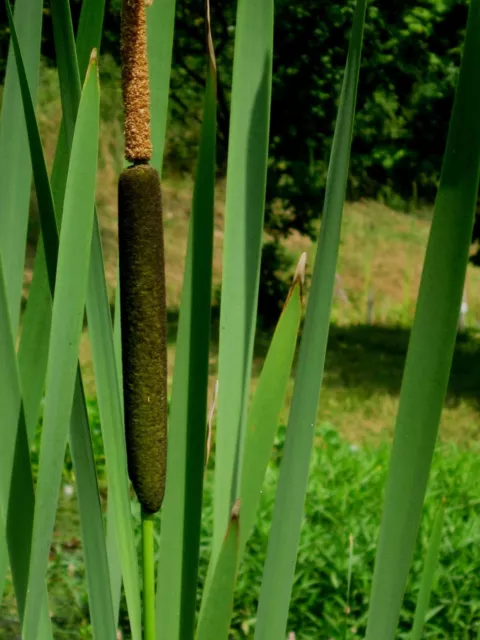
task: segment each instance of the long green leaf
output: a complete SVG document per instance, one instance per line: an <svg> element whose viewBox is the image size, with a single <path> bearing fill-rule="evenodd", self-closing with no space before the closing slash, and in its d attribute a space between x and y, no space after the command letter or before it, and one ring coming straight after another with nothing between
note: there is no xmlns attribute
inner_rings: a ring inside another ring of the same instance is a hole
<svg viewBox="0 0 480 640"><path fill-rule="evenodd" d="M69 0L56 0L51 4L51 9L57 64L60 81L60 88L63 117L62 123L67 141L72 140L81 92L81 87L75 42L71 17ZM78 82L64 82L64 78L78 78Z"/></svg>
<svg viewBox="0 0 480 640"><path fill-rule="evenodd" d="M98 153L99 109L99 92L96 60L93 59L82 94L73 143L66 190L63 225L61 230L55 293L52 314L52 325L47 374L45 406L39 465L27 601L22 635L25 640L36 640L40 608L40 597L46 574L50 542L54 527L56 509L67 436L67 431L72 405L77 368L77 362L84 310L90 254Z"/></svg>
<svg viewBox="0 0 480 640"><path fill-rule="evenodd" d="M410 640L421 640L424 626L428 610L429 603L438 561L444 518L444 507L442 506L438 511L433 526L428 548L421 580L419 593L416 606L413 626Z"/></svg>
<svg viewBox="0 0 480 640"><path fill-rule="evenodd" d="M31 175L29 152L13 49L10 46L3 94L0 130L0 251L4 264L7 301L12 330L16 337L19 318L30 195ZM25 64L33 94L36 93L40 52L40 43L42 19L42 1L18 0L15 4L15 14L20 25L19 39L27 47ZM3 590L8 561L6 544L3 538L0 542L0 595Z"/></svg>
<svg viewBox="0 0 480 640"><path fill-rule="evenodd" d="M94 460L80 370L78 369L70 431L70 443L77 484L89 592L91 620L95 636L99 638L115 637L111 597L107 579L108 568L101 507L99 499ZM9 6L7 1L7 8L17 63L32 160L33 170L41 221L42 233L47 250L47 263L50 291L53 297L58 249L58 235L53 200L34 110L18 41ZM22 504L22 512L26 512L26 505ZM15 502L13 492L11 502ZM16 501L22 503L22 499Z"/></svg>
<svg viewBox="0 0 480 640"><path fill-rule="evenodd" d="M301 276L297 276L293 284L278 323L264 363L247 421L240 495L242 514L242 526L240 532L240 547L239 560L242 555L249 536L254 525L267 465L271 456L274 438L280 412L284 406L286 392L294 356L301 316Z"/></svg>
<svg viewBox="0 0 480 640"><path fill-rule="evenodd" d="M115 355L110 308L106 286L102 248L97 215L94 215L92 249L86 306L92 349L95 378L107 467L108 484L112 499L122 568L122 572L132 634L134 640L140 639L141 633L140 586L129 498L123 418ZM62 95L69 95L64 114L65 119L73 119L75 106L70 103L71 97L77 95L80 84L80 73L78 67L71 73L68 72L68 66L59 67L60 85L64 87ZM59 51L56 55L68 55L72 50L72 36L70 11L66 9L59 14L58 28L70 37L65 43L65 50ZM69 128L65 126L67 146L71 144L68 133ZM67 0L60 1L68 6Z"/></svg>
<svg viewBox="0 0 480 640"><path fill-rule="evenodd" d="M178 332L171 406L170 410L166 493L162 511L162 525L160 546L157 597L157 635L161 638L192 638L195 622L197 576L198 570L207 416L207 399L210 335L215 177L216 112L215 62L212 56L210 60L205 97L198 163L194 191Z"/></svg>
<svg viewBox="0 0 480 640"><path fill-rule="evenodd" d="M115 361L109 303L106 288L100 237L97 219L95 215L92 243L87 308L97 386L97 390L107 463L108 481L116 524L119 549L131 627L134 640L141 638L141 618L138 571L129 500L122 413ZM19 360L27 376L34 382L42 377L44 361L32 362L28 346L43 344L46 339L44 331L48 326L49 301L44 256L40 247L36 262L31 291L32 300L43 302L43 306L34 308L27 305L24 329L20 345ZM57 216L61 218L65 181L65 164L68 160L71 141L67 136L72 127L64 127L61 131L52 178L52 182ZM70 13L65 10L65 0L61 0L64 6L59 9L54 26L63 33L55 39L59 43L66 41L66 51L56 51L60 57L72 51L71 41L72 35ZM73 75L66 73L67 65L60 65L60 84L70 88L71 95L78 95L82 68ZM85 29L78 35L77 48L80 53L91 46L95 46L100 39L100 30L96 32ZM36 394L29 403L33 414L40 401L41 386L37 383ZM67 103L65 117L75 121L75 107L70 99ZM94 8L90 3L84 3L82 12ZM103 12L103 2L97 2L96 11ZM101 23L98 17L93 22L98 27ZM90 38L89 42L80 41L80 37ZM65 40L65 34L69 35L69 40ZM35 369L40 373L34 377ZM64 88L62 96L67 92ZM45 356L44 352L38 355Z"/></svg>
<svg viewBox="0 0 480 640"><path fill-rule="evenodd" d="M240 502L242 509L242 525L240 529L239 547L237 561L240 563L248 538L254 525L266 469L271 456L274 437L279 415L284 405L287 387L295 351L301 315L301 291L304 263L304 256L302 256L297 273L275 331L264 364L248 417L243 460L242 481L240 491ZM211 594L217 563L212 556L207 574L202 599L202 611ZM234 585L223 584L226 589L233 594Z"/></svg>
<svg viewBox="0 0 480 640"><path fill-rule="evenodd" d="M50 291L47 275L43 237L41 237L39 243L35 260L33 276L23 322L23 328L18 353L18 357L21 379L24 392L24 403L28 434L31 439L36 426L41 399L43 394L48 353L48 341L51 319L51 304ZM82 6L77 42L81 77L84 78L92 49L99 49L105 0L86 0ZM55 204L55 211L59 225L63 208L63 201L69 161L69 148L65 136L64 125L62 121L51 180Z"/></svg>
<svg viewBox="0 0 480 640"><path fill-rule="evenodd" d="M214 524L212 553L214 558L224 537L232 504L238 496L241 453L239 443L243 440L252 361L264 216L271 94L273 42L273 0L242 0L238 3L234 60L228 162L225 227L224 238L222 296L220 326L219 371L219 392L216 437L216 458L214 496Z"/></svg>
<svg viewBox="0 0 480 640"><path fill-rule="evenodd" d="M310 454L313 442L316 418L324 367L336 266L352 136L366 6L366 0L357 0L349 49L343 82L327 180L324 212L318 244L311 287L299 353L294 390L287 431L260 595L255 636L256 640L283 638L285 633L308 478Z"/></svg>
<svg viewBox="0 0 480 640"><path fill-rule="evenodd" d="M121 595L122 579L120 553L116 525L114 505L112 500L108 500L107 511L107 547L110 575L110 580L113 603L114 621L118 624ZM121 342L121 323L119 278L117 272L117 287L115 301L114 328L114 344L116 365L119 389L123 389L122 361ZM123 413L123 395L120 396L122 413Z"/></svg>
<svg viewBox="0 0 480 640"><path fill-rule="evenodd" d="M16 333L19 319L30 196L31 174L28 143L14 56L10 46L3 96L0 127L0 251L3 257L8 300L12 328ZM32 95L36 95L40 54L40 45L43 2L39 0L16 0L15 5L15 14L19 40L25 53L25 67Z"/></svg>
<svg viewBox="0 0 480 640"><path fill-rule="evenodd" d="M418 529L442 409L446 393L454 347L477 198L480 172L480 48L477 41L480 28L480 0L473 0L470 4L464 48L438 191L426 254L415 317L410 339L401 391L377 550L367 629L367 640L388 640L394 637Z"/></svg>
<svg viewBox="0 0 480 640"><path fill-rule="evenodd" d="M165 139L168 110L169 86L170 80L174 31L175 9L176 4L175 0L155 0L147 9L147 41L149 65L150 95L151 126L153 149L151 163L158 171L161 176Z"/></svg>
<svg viewBox="0 0 480 640"><path fill-rule="evenodd" d="M76 52L81 83L83 83L85 75L87 69L92 48L100 49L101 40L105 8L105 0L83 0L77 32L76 43Z"/></svg>
<svg viewBox="0 0 480 640"><path fill-rule="evenodd" d="M31 439L36 426L41 399L43 394L48 353L48 341L51 319L51 301L42 235L39 242L34 267L33 277L23 321L23 328L18 353L20 373L24 392L24 403L28 434ZM77 43L81 76L84 78L92 49L99 49L105 0L86 0L82 6ZM52 175L52 188L55 204L55 213L60 225L66 179L69 161L69 152L62 121Z"/></svg>
<svg viewBox="0 0 480 640"><path fill-rule="evenodd" d="M116 639L116 620L114 613L107 552L102 510L99 495L93 449L91 440L83 387L79 368L77 368L69 441L76 480L82 537L86 570L89 601L89 611L94 637L98 640Z"/></svg>
<svg viewBox="0 0 480 640"><path fill-rule="evenodd" d="M195 636L196 640L227 640L228 636L233 607L233 593L238 562L240 529L241 526L237 502L232 511L225 538L222 544L213 576L211 586L205 603L200 612L197 631Z"/></svg>
<svg viewBox="0 0 480 640"><path fill-rule="evenodd" d="M15 592L20 620L23 618L28 579L28 570L31 542L34 499L33 483L26 432L14 341L10 321L2 259L0 254L0 363L0 403L2 418L2 447L0 447L0 513L2 541L6 530ZM47 593L44 585L41 597L41 618L39 628L43 638L53 638L48 611ZM8 510L8 522L6 515Z"/></svg>
<svg viewBox="0 0 480 640"><path fill-rule="evenodd" d="M45 255L42 236L37 253L33 279L30 290L19 351L19 363L25 389L25 411L27 419L27 428L31 438L35 426L43 390L48 350L48 337L51 319L51 304L46 272ZM84 77L92 48L98 48L100 44L105 2L97 0L84 0L82 7L77 36L78 63L81 77ZM65 136L64 123L62 121L52 177L53 186L56 202L56 214L60 223L69 158L69 144ZM78 393L81 388L77 383L73 409L71 429L89 436L88 419L83 394ZM87 552L91 533L95 537L95 528L91 527L92 517L85 517L81 519L86 557L92 557L93 565L97 567L97 574L104 563ZM87 567L90 598L94 603L91 607L92 622L95 629L95 609L104 609L103 619L109 621L108 608L100 597L92 598L91 583ZM65 31L72 40L73 35L69 13L64 10L60 13L56 4L55 22L58 30L62 31L62 23L67 22ZM119 579L112 578L113 584L115 621L118 617L120 593ZM109 546L109 567L118 574L117 555L113 556ZM82 511L82 495L89 495L81 489L83 474L77 474L80 505ZM41 211L48 204L48 199L37 194ZM73 125L76 114L76 108L70 104L70 120ZM47 259L56 259L57 248L53 257L51 250L47 251ZM93 548L103 552L103 545L96 543ZM113 525L110 529L109 542L115 534ZM87 507L96 503L88 498L85 502ZM109 501L109 514L113 514L113 505ZM76 468L74 451L71 451ZM71 48L69 42L65 44ZM60 38L66 39L60 34Z"/></svg>

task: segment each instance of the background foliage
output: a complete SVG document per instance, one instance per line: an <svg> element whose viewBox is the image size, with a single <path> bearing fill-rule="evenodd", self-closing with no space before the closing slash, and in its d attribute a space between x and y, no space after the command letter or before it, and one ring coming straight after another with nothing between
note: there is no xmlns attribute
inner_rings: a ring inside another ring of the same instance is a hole
<svg viewBox="0 0 480 640"><path fill-rule="evenodd" d="M465 28L468 0L372 0L367 9L363 57L347 195L352 201L371 196L403 212L432 204L437 189ZM266 324L270 324L288 287L282 278L289 265L279 248L278 237L288 235L293 229L313 238L315 221L322 206L328 160L335 121L337 104L354 4L353 0L341 4L312 0L292 4L286 0L276 0L270 157L267 190L266 230L271 237L263 257L259 313ZM204 80L204 36L203 3L196 0L185 0L177 5L176 29L171 86L171 114L165 160L166 171L176 174L191 174L197 159ZM218 172L224 176L226 167L231 75L235 26L235 4L212 0L212 28L218 62ZM110 0L107 5L101 50L119 63L119 44L120 0ZM42 52L47 62L52 65L55 57L50 13L45 8ZM0 27L0 81L5 69L8 35L6 28ZM121 100L118 94L110 112L103 117L121 119ZM71 1L74 24L78 20L81 4L78 0ZM473 238L480 238L480 220L477 215ZM116 75L115 65L103 66L104 73ZM0 5L0 24L4 25L4 8ZM304 104L316 105L305 111Z"/></svg>
<svg viewBox="0 0 480 640"><path fill-rule="evenodd" d="M432 201L437 187L459 61L468 5L468 0L374 0L368 7L363 58L348 193L350 198L379 197L394 205L404 207ZM321 205L339 92L354 4L353 0L339 4L323 0L305 0L300 3L276 0L276 15L268 201L270 205L268 228L272 233L287 233L291 228L310 235L316 213ZM179 132L168 150L167 162L170 171L190 173L197 155L202 88L204 81L204 37L203 4L197 0L178 2L173 67L171 126ZM224 172L229 118L229 93L236 6L216 0L212 2L212 24L220 74L219 91L219 171ZM119 60L118 40L120 0L107 2L102 50ZM43 48L43 55L52 62L54 54L50 15L46 9ZM0 72L3 76L6 59L7 30L3 27L0 33ZM79 17L80 2L72 1L73 22ZM313 109L304 110L304 104L316 105Z"/></svg>

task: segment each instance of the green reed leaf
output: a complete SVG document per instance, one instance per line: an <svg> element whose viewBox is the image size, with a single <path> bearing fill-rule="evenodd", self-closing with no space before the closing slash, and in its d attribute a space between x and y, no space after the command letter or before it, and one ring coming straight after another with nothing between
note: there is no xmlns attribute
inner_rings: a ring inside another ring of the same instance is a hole
<svg viewBox="0 0 480 640"><path fill-rule="evenodd" d="M431 592L433 587L436 569L437 569L444 518L444 507L441 506L436 515L431 534L428 548L425 560L415 612L413 628L411 633L410 640L421 640L428 610Z"/></svg>
<svg viewBox="0 0 480 640"><path fill-rule="evenodd" d="M480 47L477 40L480 27L480 0L473 0L470 4L464 48L439 185L403 378L388 476L374 572L366 637L370 640L388 640L395 636L403 595L414 549L442 409L445 398L457 331L457 327L471 240L480 173L480 88L478 81L480 70Z"/></svg>
<svg viewBox="0 0 480 640"><path fill-rule="evenodd" d="M67 184L64 209L65 213L60 237L55 296L53 304L51 338L49 347L44 418L41 443L29 577L29 586L22 634L25 640L36 640L40 608L41 596L46 574L51 537L53 533L60 482L77 371L78 350L82 328L90 253L98 153L99 103L99 92L96 59L91 64L82 95L72 148Z"/></svg>
<svg viewBox="0 0 480 640"><path fill-rule="evenodd" d="M213 52L209 62L197 170L193 198L177 342L171 405L169 417L169 431L166 494L162 510L162 525L159 556L159 581L157 591L157 637L180 638L191 638L195 628L196 594L199 556L206 435L211 306L214 210L216 126L216 71Z"/></svg>
<svg viewBox="0 0 480 640"><path fill-rule="evenodd" d="M216 437L216 456L214 500L213 558L217 554L225 534L231 508L238 495L240 483L239 473L242 454L238 445L243 439L246 421L257 304L264 215L271 95L273 42L273 0L243 0L238 2L233 73L223 257L223 271L219 353L219 389Z"/></svg>
<svg viewBox="0 0 480 640"><path fill-rule="evenodd" d="M255 634L255 640L283 638L285 634L305 497L307 488L309 464L324 368L336 267L352 137L366 5L366 0L357 0L334 137L327 180L323 218L297 365L295 383L286 436L275 504L260 595Z"/></svg>
<svg viewBox="0 0 480 640"><path fill-rule="evenodd" d="M5 277L12 329L16 334L19 321L29 209L31 181L31 170L29 156L29 149L13 50L10 46L2 102L2 112L0 124L0 220L0 249L4 263ZM18 27L18 37L24 52L26 73L33 97L36 95L40 54L40 46L43 2L39 0L16 0L15 5L15 16Z"/></svg>

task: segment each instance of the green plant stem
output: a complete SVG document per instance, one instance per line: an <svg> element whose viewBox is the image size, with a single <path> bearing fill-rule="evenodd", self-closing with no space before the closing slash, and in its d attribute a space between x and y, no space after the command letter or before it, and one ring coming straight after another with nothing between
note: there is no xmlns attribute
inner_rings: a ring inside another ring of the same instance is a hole
<svg viewBox="0 0 480 640"><path fill-rule="evenodd" d="M142 508L142 534L143 576L143 605L144 627L144 640L155 640L155 571L154 548L154 514L146 512Z"/></svg>

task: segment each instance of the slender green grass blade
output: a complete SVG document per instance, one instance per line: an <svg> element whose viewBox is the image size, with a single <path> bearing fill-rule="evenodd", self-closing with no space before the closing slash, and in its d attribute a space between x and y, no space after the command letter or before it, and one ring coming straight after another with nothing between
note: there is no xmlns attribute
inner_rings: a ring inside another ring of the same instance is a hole
<svg viewBox="0 0 480 640"><path fill-rule="evenodd" d="M151 163L158 171L161 176L168 111L169 86L171 70L176 0L155 0L147 9L147 41L149 65L150 93L151 127L153 150Z"/></svg>
<svg viewBox="0 0 480 640"><path fill-rule="evenodd" d="M232 504L238 495L241 453L239 443L243 441L253 351L264 213L271 95L273 40L273 0L243 0L238 3L234 60L229 144L223 260L223 274L220 331L219 364L219 389L216 440L216 458L214 497L214 524L212 554L214 558L224 537Z"/></svg>
<svg viewBox="0 0 480 640"><path fill-rule="evenodd" d="M336 266L352 136L366 5L366 0L357 0L349 49L343 82L327 180L324 210L309 298L299 353L294 390L287 431L260 595L255 636L256 640L283 638L285 633L308 478L309 463L324 367Z"/></svg>
<svg viewBox="0 0 480 640"><path fill-rule="evenodd" d="M442 505L438 511L433 526L426 557L415 611L414 622L411 635L409 640L421 640L427 613L436 570L438 563L439 554L444 518L444 509Z"/></svg>
<svg viewBox="0 0 480 640"><path fill-rule="evenodd" d="M215 173L216 113L215 61L212 56L210 60L205 97L199 154L193 200L178 332L169 426L166 493L162 511L162 525L160 545L157 596L157 635L161 638L192 638L195 626L196 598L205 457L211 306Z"/></svg>
<svg viewBox="0 0 480 640"><path fill-rule="evenodd" d="M55 296L53 304L51 338L49 347L44 418L40 454L29 578L29 584L23 629L23 640L36 639L40 609L41 595L47 568L50 542L54 527L56 509L67 436L67 428L71 412L77 368L78 350L82 328L90 253L98 154L99 104L97 63L93 59L82 95L72 148L65 200L65 214L60 237Z"/></svg>
<svg viewBox="0 0 480 640"><path fill-rule="evenodd" d="M480 48L477 41L480 28L480 0L473 0L470 4L464 48L440 180L408 351L400 395L399 407L388 475L374 572L366 637L370 640L388 640L394 637L422 510L425 492L452 360L479 185L480 165L480 86L478 80L480 72Z"/></svg>
<svg viewBox="0 0 480 640"><path fill-rule="evenodd" d="M119 546L117 533L116 531L114 507L113 501L109 499L107 507L107 547L110 576L110 580L113 603L114 620L117 625L118 623L121 596L122 578ZM114 343L115 357L119 389L123 389L122 361L121 342L121 323L119 278L117 272L117 286L115 302L114 327ZM123 394L120 396L122 413L123 416Z"/></svg>
<svg viewBox="0 0 480 640"><path fill-rule="evenodd" d="M265 360L248 418L245 439L241 487L242 526L240 532L240 559L243 553L248 538L254 525L266 469L272 450L279 415L284 405L286 392L294 356L301 315L301 281L299 275L293 284L281 315Z"/></svg>
<svg viewBox="0 0 480 640"><path fill-rule="evenodd" d="M48 338L51 320L51 299L46 267L43 236L39 242L35 261L33 277L23 321L23 328L18 353L19 368L24 392L24 403L28 434L30 439L36 427L40 403L43 394L48 353ZM86 0L82 6L77 41L81 76L84 78L92 48L98 48L100 42L102 25L101 20L104 10L104 0ZM60 224L69 159L69 151L62 122L51 181L55 204L55 213Z"/></svg>
<svg viewBox="0 0 480 640"><path fill-rule="evenodd" d="M69 0L55 0L51 5L51 10L57 65L60 81L60 88L63 116L62 124L67 140L72 140L81 92L81 86L77 56L70 10ZM77 82L69 82L61 81L65 78L76 78Z"/></svg>
<svg viewBox="0 0 480 640"><path fill-rule="evenodd" d="M304 255L300 260L296 275L270 345L250 410L247 423L240 494L240 501L242 508L242 523L239 540L238 563L240 563L248 538L254 525L266 469L272 450L274 437L279 415L284 405L286 391L294 356L301 315L301 291L304 269ZM217 565L212 557L208 570L202 597L202 610L209 598ZM233 593L234 585L227 588Z"/></svg>
<svg viewBox="0 0 480 640"><path fill-rule="evenodd" d="M93 452L80 369L78 367L75 385L75 392L72 413L69 441L76 479L83 547L85 560L89 601L89 610L94 638L98 640L116 639L116 625L114 614L104 527L95 467L95 460Z"/></svg>
<svg viewBox="0 0 480 640"><path fill-rule="evenodd" d="M91 341L97 393L106 458L108 483L113 503L124 585L133 640L141 639L141 627L140 587L135 545L130 508L123 418L114 347L110 307L107 293L101 242L97 216L95 214L93 226L92 248L86 308ZM78 95L78 89L80 85L80 74L78 68L70 74L65 66L60 68L60 85L64 87L62 94ZM72 49L72 32L70 27L71 21L69 14L66 10L61 13L58 28L70 35L64 51L57 52L58 55L67 55ZM74 118L74 106L64 111L64 117L70 119ZM69 137L69 128L65 126L67 146L71 144Z"/></svg>
<svg viewBox="0 0 480 640"><path fill-rule="evenodd" d="M117 379L109 302L106 288L100 237L97 219L95 215L92 243L87 305L87 313L91 338L99 406L107 463L108 480L116 523L118 542L131 628L134 640L141 638L141 616L137 559L131 518L121 402ZM18 358L23 365L25 374L31 375L35 370L35 363L30 359L27 347L35 341L46 341L45 333L41 334L37 329L48 327L49 323L45 317L49 312L47 305L49 301L44 258L41 253L36 262L31 295L44 300L44 307L33 309L28 304ZM72 127L65 127L58 145L52 178L52 184L57 216L61 217L65 181L64 176L64 162L68 159L71 142L67 135ZM59 83L70 88L71 95L78 95L80 76L78 69L74 75L65 75L66 65L61 65L59 69L62 73ZM59 10L55 26L64 33L56 38L57 43L63 42L66 33L72 37L71 22L68 12ZM101 34L84 30L78 37L77 45L79 52L95 45ZM65 118L75 119L76 110L73 104L64 114ZM67 41L66 50L56 52L61 57L73 49ZM32 414L37 404L37 396L31 400ZM83 37L91 39L89 45L79 39ZM43 371L39 363L39 378ZM84 11L89 6L84 3ZM42 388L37 384L37 392ZM36 317L42 321L36 323Z"/></svg>
<svg viewBox="0 0 480 640"><path fill-rule="evenodd" d="M107 510L107 550L110 584L110 589L112 598L114 622L117 627L118 624L121 596L122 579L118 540L115 524L115 518L113 501L108 501Z"/></svg>
<svg viewBox="0 0 480 640"><path fill-rule="evenodd" d="M13 51L10 46L3 96L0 126L0 250L3 256L8 299L12 328L16 332L19 320L30 195L31 177L28 142ZM15 5L15 12L18 28L18 37L24 51L26 71L33 97L36 95L40 54L40 45L43 2L39 0L16 0Z"/></svg>
<svg viewBox="0 0 480 640"><path fill-rule="evenodd" d="M211 586L205 603L200 612L197 631L195 636L196 640L227 640L233 608L233 593L238 562L240 527L239 506L236 502L232 511L225 538L222 544L213 576Z"/></svg>
<svg viewBox="0 0 480 640"><path fill-rule="evenodd" d="M2 111L0 125L0 253L4 262L6 291L12 329L16 335L19 319L30 194L31 174L27 139L13 49L9 48L2 104ZM42 1L18 0L15 4L15 14L20 24L19 38L26 48L26 65L27 73L34 95L36 91L40 50L40 42L42 19ZM6 542L2 539L0 543L0 590L3 590L8 561Z"/></svg>
<svg viewBox="0 0 480 640"><path fill-rule="evenodd" d="M83 0L77 32L76 43L76 51L81 82L83 83L85 75L88 65L92 48L95 48L100 51L103 24L105 9L105 0Z"/></svg>
<svg viewBox="0 0 480 640"><path fill-rule="evenodd" d="M101 506L99 500L98 489L87 414L80 372L78 368L70 433L70 443L77 483L90 601L91 620L95 636L99 638L115 637L110 591L106 578L108 571ZM50 290L53 296L55 284L55 273L57 265L58 237L53 200L34 110L19 45L8 2L7 9L17 63L30 147L34 177L40 213L42 230L48 257L47 264ZM24 515L27 510L25 502L20 499L15 500L12 492L11 503L23 505L21 511ZM33 516L33 502L29 530L31 531ZM27 445L27 460L29 461Z"/></svg>
<svg viewBox="0 0 480 640"><path fill-rule="evenodd" d="M47 265L48 277L50 290L54 291L57 264L58 244L58 237L53 200L40 137L35 115L35 111L19 41L8 0L5 2L17 68L23 108L26 125L30 154L31 163L34 170L34 181L38 199L42 204L41 224L42 234L47 245L48 251L54 258L49 261Z"/></svg>
<svg viewBox="0 0 480 640"><path fill-rule="evenodd" d="M20 620L23 618L28 579L28 569L31 541L34 500L33 480L30 465L30 461L15 349L15 344L11 328L3 268L3 262L0 253L0 363L0 405L2 409L2 447L0 447L0 517L2 534L6 531L6 538L2 536L3 542L7 537L10 556L14 586ZM48 610L47 592L43 586L39 629L42 638L53 638ZM8 518L4 517L8 510Z"/></svg>

